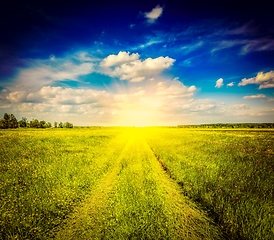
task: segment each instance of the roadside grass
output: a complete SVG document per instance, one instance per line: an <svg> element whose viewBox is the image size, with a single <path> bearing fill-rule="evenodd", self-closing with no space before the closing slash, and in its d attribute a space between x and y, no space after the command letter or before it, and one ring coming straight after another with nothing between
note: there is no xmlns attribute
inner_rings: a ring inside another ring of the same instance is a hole
<svg viewBox="0 0 274 240"><path fill-rule="evenodd" d="M164 166L166 170L175 181L182 186L183 193L197 203L204 207L215 220L230 239L274 239L274 136L274 131L246 130L203 130L168 128L152 128L146 131L146 138L155 155Z"/></svg>
<svg viewBox="0 0 274 240"><path fill-rule="evenodd" d="M0 131L0 153L1 157L0 168L0 196L1 200L0 213L0 239L47 239L54 234L53 230L56 226L60 225L67 216L93 188L103 175L112 166L112 159L115 159L115 154L124 146L115 141L120 130L114 128L101 130L89 128L91 129L77 129L77 131L64 129L58 130L54 129L40 130L8 130Z"/></svg>

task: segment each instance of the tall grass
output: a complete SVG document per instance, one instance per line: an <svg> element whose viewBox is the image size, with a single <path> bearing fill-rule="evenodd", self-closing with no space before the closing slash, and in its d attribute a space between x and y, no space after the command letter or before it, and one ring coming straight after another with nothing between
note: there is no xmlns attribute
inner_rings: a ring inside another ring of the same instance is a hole
<svg viewBox="0 0 274 240"><path fill-rule="evenodd" d="M229 239L274 239L274 138L273 131L231 130L203 130L168 128L158 128L150 131L147 135L147 140L157 157L167 169L172 178L176 180L182 187L183 192L193 200L198 203L206 209L220 226L227 234Z"/></svg>
<svg viewBox="0 0 274 240"><path fill-rule="evenodd" d="M82 199L93 190L93 188L102 176L112 164L112 156L119 152L123 146L115 141L117 133L116 129L99 130L93 129L67 130L63 129L59 130L49 130L5 130L0 132L0 154L1 158L0 167L0 197L1 201L0 210L0 239L47 239L53 235L53 229L58 226Z"/></svg>
<svg viewBox="0 0 274 240"><path fill-rule="evenodd" d="M0 130L0 200L0 239L129 239L218 239L223 237L220 231L229 239L274 239L274 208L273 204L274 168L274 138L273 131L235 130L203 130L168 128L75 128L77 129ZM214 225L208 216L216 222L219 229Z"/></svg>

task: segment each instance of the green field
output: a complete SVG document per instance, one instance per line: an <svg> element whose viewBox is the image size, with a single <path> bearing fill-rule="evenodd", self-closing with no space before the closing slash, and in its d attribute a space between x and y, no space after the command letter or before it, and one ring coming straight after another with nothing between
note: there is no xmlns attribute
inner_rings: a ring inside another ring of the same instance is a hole
<svg viewBox="0 0 274 240"><path fill-rule="evenodd" d="M107 128L93 127L91 128L57 129L30 129L0 130L0 201L0 239L182 239L274 239L274 130L224 129L188 129L163 127L147 128Z"/></svg>

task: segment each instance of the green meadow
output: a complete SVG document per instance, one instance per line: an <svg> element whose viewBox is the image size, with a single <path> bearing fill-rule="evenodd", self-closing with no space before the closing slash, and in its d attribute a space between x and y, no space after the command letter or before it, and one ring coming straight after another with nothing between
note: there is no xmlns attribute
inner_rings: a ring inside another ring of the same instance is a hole
<svg viewBox="0 0 274 240"><path fill-rule="evenodd" d="M89 128L57 129L30 129L0 130L0 239L175 239L274 239L274 131L265 129L206 129L155 127L148 128L104 127L91 127Z"/></svg>

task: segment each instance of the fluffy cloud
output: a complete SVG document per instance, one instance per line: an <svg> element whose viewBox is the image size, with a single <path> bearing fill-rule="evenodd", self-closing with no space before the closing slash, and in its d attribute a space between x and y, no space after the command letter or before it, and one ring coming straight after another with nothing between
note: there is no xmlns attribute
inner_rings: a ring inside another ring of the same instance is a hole
<svg viewBox="0 0 274 240"><path fill-rule="evenodd" d="M223 79L221 78L219 78L216 82L215 88L221 88L223 85Z"/></svg>
<svg viewBox="0 0 274 240"><path fill-rule="evenodd" d="M243 99L260 99L265 98L267 97L263 94L258 94L256 95L244 96Z"/></svg>
<svg viewBox="0 0 274 240"><path fill-rule="evenodd" d="M6 98L8 101L16 103L19 102L23 102L21 101L25 100L27 93L24 91L15 91L10 93L9 93Z"/></svg>
<svg viewBox="0 0 274 240"><path fill-rule="evenodd" d="M127 80L133 82L139 82L144 80L147 78L149 79L153 76L157 75L166 69L173 65L175 60L171 58L167 57L160 57L152 59L153 58L148 58L143 61L139 59L139 54L132 54L124 52L119 52L118 55L111 55L104 59L100 64L103 73L112 77L117 77L123 80Z"/></svg>
<svg viewBox="0 0 274 240"><path fill-rule="evenodd" d="M157 95L165 96L167 98L171 99L178 98L182 99L183 98L192 98L194 94L194 93L197 89L194 85L189 87L186 86L176 78L175 79L171 81L159 82L157 83L156 94Z"/></svg>
<svg viewBox="0 0 274 240"><path fill-rule="evenodd" d="M228 83L227 86L230 87L234 86L234 82L230 82L232 83Z"/></svg>
<svg viewBox="0 0 274 240"><path fill-rule="evenodd" d="M139 55L138 53L134 53L130 55L130 53L128 52L124 52L120 51L118 54L119 55L110 55L103 60L100 65L103 67L110 67L123 64L126 63L131 62L135 60L139 59Z"/></svg>
<svg viewBox="0 0 274 240"><path fill-rule="evenodd" d="M147 20L149 23L153 23L162 15L163 9L163 8L158 5L159 6L155 6L157 7L153 8L151 12L147 12L144 14L147 19Z"/></svg>
<svg viewBox="0 0 274 240"><path fill-rule="evenodd" d="M172 80L165 79L149 81L144 85L138 87L130 86L126 87L122 84L114 87L118 88L116 93L103 90L99 90L83 88L76 89L67 87L42 86L37 92L30 89L23 91L2 91L3 101L8 107L11 112L18 116L24 116L29 119L34 118L42 118L48 121L70 121L76 124L93 125L91 124L108 125L143 125L148 124L155 125L159 124L162 125L167 124L170 120L170 116L179 113L195 112L210 107L203 104L193 103L194 94L196 90L196 86L186 86L176 78ZM174 123L175 125L177 120L174 117Z"/></svg>
<svg viewBox="0 0 274 240"><path fill-rule="evenodd" d="M240 86L244 86L250 84L255 84L259 85L259 89L270 88L274 88L274 71L268 71L270 72L262 73L264 72L259 72L256 77L251 78L247 79L247 78L242 79L242 81L237 85Z"/></svg>

